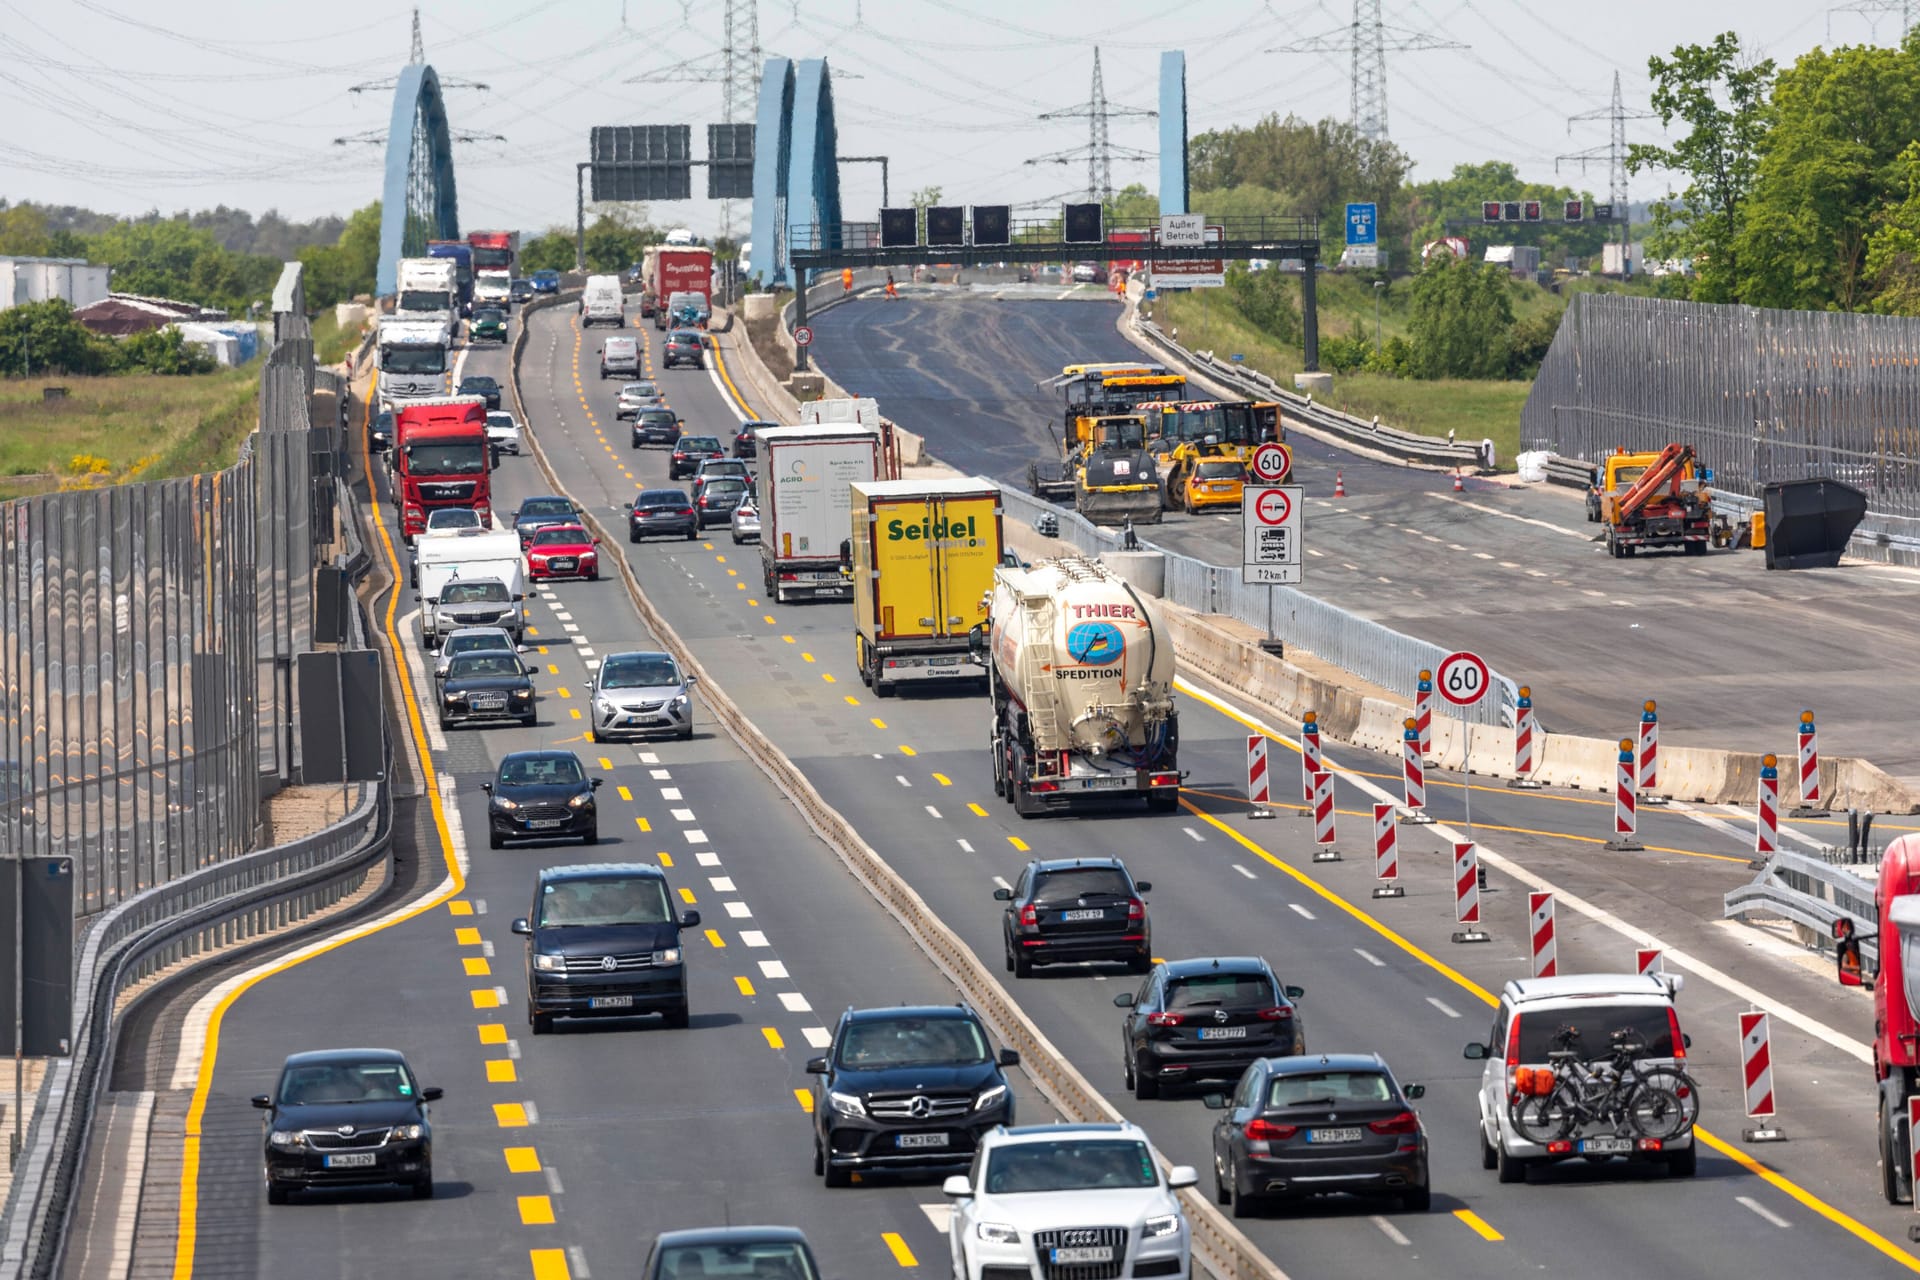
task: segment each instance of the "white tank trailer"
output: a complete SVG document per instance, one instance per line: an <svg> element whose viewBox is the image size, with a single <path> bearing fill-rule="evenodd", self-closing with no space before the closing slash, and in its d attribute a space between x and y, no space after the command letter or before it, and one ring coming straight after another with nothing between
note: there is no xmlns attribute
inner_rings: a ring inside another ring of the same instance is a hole
<svg viewBox="0 0 1920 1280"><path fill-rule="evenodd" d="M996 571L987 626L977 631L980 646L989 650L995 790L1024 818L1117 796L1143 796L1151 812L1172 812L1178 807L1178 718L1171 691L1176 669L1173 644L1154 602L1097 561L1071 556Z"/></svg>

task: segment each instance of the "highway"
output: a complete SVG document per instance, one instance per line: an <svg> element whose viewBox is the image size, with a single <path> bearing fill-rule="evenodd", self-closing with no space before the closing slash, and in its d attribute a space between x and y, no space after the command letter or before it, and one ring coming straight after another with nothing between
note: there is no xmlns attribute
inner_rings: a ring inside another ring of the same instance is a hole
<svg viewBox="0 0 1920 1280"><path fill-rule="evenodd" d="M1666 554L1611 561L1587 524L1578 491L1474 478L1456 495L1449 477L1363 459L1293 431L1297 476L1309 494L1307 592L1434 644L1478 650L1502 673L1532 686L1545 728L1611 738L1631 732L1644 699L1658 700L1666 742L1790 754L1800 709L1815 709L1826 754L1865 756L1897 776L1920 776L1920 721L1884 692L1884 673L1920 665L1920 636L1906 622L1920 572L1859 564L1833 570L1769 573L1757 551L1714 553L1704 561ZM875 297L828 308L813 319L815 361L845 388L878 398L889 417L926 438L931 453L957 468L1024 486L1029 459L1057 458L1058 398L1035 386L1071 362L1146 358L1114 328L1120 310L1110 301L1016 303L972 292L921 289L888 304ZM1169 515L1144 537L1215 564L1239 563L1239 514ZM1344 475L1346 499L1331 498L1336 470Z"/></svg>

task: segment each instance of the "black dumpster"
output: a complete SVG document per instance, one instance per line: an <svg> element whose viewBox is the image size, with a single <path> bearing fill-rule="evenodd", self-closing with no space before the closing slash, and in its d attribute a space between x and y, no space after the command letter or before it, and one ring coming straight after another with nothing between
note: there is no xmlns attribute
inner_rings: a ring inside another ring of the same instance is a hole
<svg viewBox="0 0 1920 1280"><path fill-rule="evenodd" d="M1837 566L1853 532L1866 515L1867 497L1862 491L1833 479L1816 478L1800 480L1772 482L1762 485L1762 499L1766 522L1766 564L1768 569L1799 569Z"/></svg>

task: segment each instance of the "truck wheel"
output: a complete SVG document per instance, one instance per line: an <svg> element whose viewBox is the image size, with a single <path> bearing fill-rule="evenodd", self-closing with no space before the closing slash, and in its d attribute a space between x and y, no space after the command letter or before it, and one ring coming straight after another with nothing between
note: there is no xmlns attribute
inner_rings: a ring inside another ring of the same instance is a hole
<svg viewBox="0 0 1920 1280"><path fill-rule="evenodd" d="M1045 811L1043 803L1031 799L1031 793L1016 777L1011 783L1013 802L1016 814L1023 819L1032 819Z"/></svg>
<svg viewBox="0 0 1920 1280"><path fill-rule="evenodd" d="M856 667L863 683L871 688L871 675L868 669L865 656L864 641L860 635L855 636L855 647Z"/></svg>
<svg viewBox="0 0 1920 1280"><path fill-rule="evenodd" d="M1892 1122L1883 1096L1879 1104L1878 1132L1883 1196L1889 1205L1901 1204L1907 1197L1901 1196L1900 1173L1901 1162L1898 1158Z"/></svg>
<svg viewBox="0 0 1920 1280"><path fill-rule="evenodd" d="M877 698L888 698L893 696L897 691L893 685L880 678L877 658L870 681L870 685Z"/></svg>
<svg viewBox="0 0 1920 1280"><path fill-rule="evenodd" d="M1179 794L1176 788L1161 788L1150 792L1147 799L1147 808L1149 813L1158 814L1176 813L1179 807Z"/></svg>

